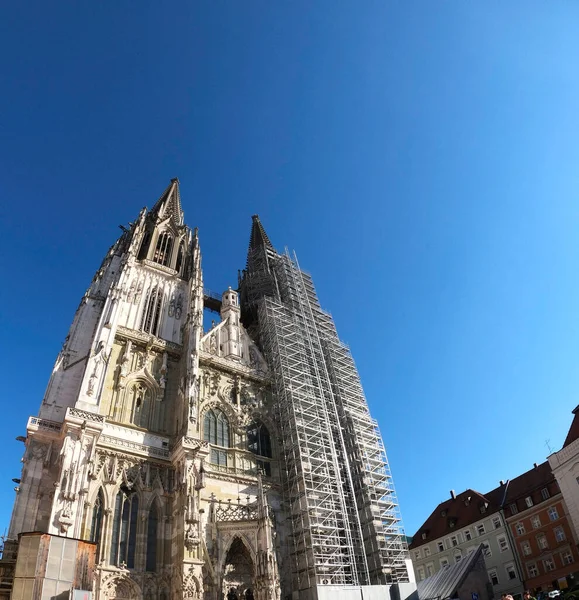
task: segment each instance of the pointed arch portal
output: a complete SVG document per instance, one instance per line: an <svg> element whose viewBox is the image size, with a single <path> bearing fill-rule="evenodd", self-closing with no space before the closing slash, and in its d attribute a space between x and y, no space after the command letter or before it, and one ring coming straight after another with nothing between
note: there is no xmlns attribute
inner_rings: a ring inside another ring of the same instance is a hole
<svg viewBox="0 0 579 600"><path fill-rule="evenodd" d="M222 590L221 598L224 600L252 600L254 596L254 587L255 567L250 553L247 547L240 538L236 537L231 544L226 555L223 571Z"/></svg>

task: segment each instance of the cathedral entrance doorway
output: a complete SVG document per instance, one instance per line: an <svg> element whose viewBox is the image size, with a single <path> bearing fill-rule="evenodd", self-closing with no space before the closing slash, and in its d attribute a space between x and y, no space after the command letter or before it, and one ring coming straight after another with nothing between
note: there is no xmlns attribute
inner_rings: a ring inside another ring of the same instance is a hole
<svg viewBox="0 0 579 600"><path fill-rule="evenodd" d="M254 565L249 551L240 538L235 538L232 543L227 553L224 566L224 574L222 584L222 589L221 600L254 600Z"/></svg>

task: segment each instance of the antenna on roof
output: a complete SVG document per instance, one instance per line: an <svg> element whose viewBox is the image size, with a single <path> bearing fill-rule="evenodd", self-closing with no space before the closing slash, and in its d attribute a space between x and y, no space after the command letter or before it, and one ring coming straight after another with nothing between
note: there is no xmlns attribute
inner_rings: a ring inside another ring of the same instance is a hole
<svg viewBox="0 0 579 600"><path fill-rule="evenodd" d="M545 444L548 449L548 450L550 454L552 453L552 449L550 445L550 439L546 439L548 440L545 440Z"/></svg>

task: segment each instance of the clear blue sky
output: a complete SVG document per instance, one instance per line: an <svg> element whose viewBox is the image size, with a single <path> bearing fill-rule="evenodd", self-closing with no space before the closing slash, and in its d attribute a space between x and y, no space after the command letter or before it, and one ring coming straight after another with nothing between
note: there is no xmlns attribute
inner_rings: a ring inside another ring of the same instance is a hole
<svg viewBox="0 0 579 600"><path fill-rule="evenodd" d="M0 301L3 458L0 465L0 528L8 523L23 446L13 438L24 433L27 417L37 413L53 363L79 301L109 245L143 205L151 206L172 177L179 176L187 224L199 227L206 285L215 291L236 284L237 269L244 266L252 214L259 213L275 246L295 248L302 266L313 274L323 306L333 314L342 338L351 345L374 416L378 418L390 458L407 532L412 535L439 501L470 486L482 492L546 459L546 440L559 449L579 399L579 3L572 1L304 1L45 2L5 3L0 24L0 182L2 247Z"/></svg>

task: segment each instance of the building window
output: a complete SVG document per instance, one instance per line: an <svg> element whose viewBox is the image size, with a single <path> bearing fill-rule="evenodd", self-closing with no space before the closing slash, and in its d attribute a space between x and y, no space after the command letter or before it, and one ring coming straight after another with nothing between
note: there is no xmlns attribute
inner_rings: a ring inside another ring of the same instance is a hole
<svg viewBox="0 0 579 600"><path fill-rule="evenodd" d="M214 465L227 467L227 452L213 448L212 447L210 457L210 462Z"/></svg>
<svg viewBox="0 0 579 600"><path fill-rule="evenodd" d="M541 527L541 521L539 516L538 515L536 516L531 517L531 522L533 529L536 529Z"/></svg>
<svg viewBox="0 0 579 600"><path fill-rule="evenodd" d="M138 496L126 488L122 486L116 497L112 534L110 561L111 565L120 566L124 563L127 568L134 568L138 507Z"/></svg>
<svg viewBox="0 0 579 600"><path fill-rule="evenodd" d="M555 570L555 563L552 557L550 557L543 560L543 564L546 572L549 572Z"/></svg>
<svg viewBox="0 0 579 600"><path fill-rule="evenodd" d="M181 243L178 252L175 266L175 270L179 273L183 264L184 252L184 245L182 241Z"/></svg>
<svg viewBox="0 0 579 600"><path fill-rule="evenodd" d="M525 532L525 528L523 523L522 522L518 522L515 526L516 531L517 535L523 535Z"/></svg>
<svg viewBox="0 0 579 600"><path fill-rule="evenodd" d="M476 526L477 534L480 536L485 534L485 528L484 524L480 524Z"/></svg>
<svg viewBox="0 0 579 600"><path fill-rule="evenodd" d="M221 410L216 408L206 411L204 418L204 440L214 445L225 447L229 447L229 429L227 417L225 415Z"/></svg>
<svg viewBox="0 0 579 600"><path fill-rule="evenodd" d="M452 536L451 539L451 545L454 547L458 546L458 540L457 536Z"/></svg>
<svg viewBox="0 0 579 600"><path fill-rule="evenodd" d="M550 507L548 510L549 519L552 521L557 520L559 517L556 507Z"/></svg>
<svg viewBox="0 0 579 600"><path fill-rule="evenodd" d="M447 558L441 558L440 560L440 564L442 569L445 569L449 567L449 562Z"/></svg>
<svg viewBox="0 0 579 600"><path fill-rule="evenodd" d="M566 536L564 531L562 527L556 527L554 530L555 535L556 539L558 542L562 542L566 540Z"/></svg>
<svg viewBox="0 0 579 600"><path fill-rule="evenodd" d="M518 513L518 508L516 503L511 503L510 506L510 510L512 515L514 515Z"/></svg>
<svg viewBox="0 0 579 600"><path fill-rule="evenodd" d="M541 495L543 500L547 500L550 496L548 488L543 488L541 491Z"/></svg>
<svg viewBox="0 0 579 600"><path fill-rule="evenodd" d="M500 517L494 517L492 521L493 523L494 529L497 529L501 527L501 522Z"/></svg>
<svg viewBox="0 0 579 600"><path fill-rule="evenodd" d="M424 556L426 557L430 556L431 552L429 546L425 546L424 549Z"/></svg>
<svg viewBox="0 0 579 600"><path fill-rule="evenodd" d="M147 523L147 538L146 561L146 571L151 572L155 572L157 569L157 540L158 518L158 513L155 501L150 508Z"/></svg>
<svg viewBox="0 0 579 600"><path fill-rule="evenodd" d="M425 579L425 572L423 567L421 565L418 569L418 577L420 581Z"/></svg>
<svg viewBox="0 0 579 600"><path fill-rule="evenodd" d="M515 569L514 564L510 563L504 566L509 580L512 580L517 578L517 574Z"/></svg>
<svg viewBox="0 0 579 600"><path fill-rule="evenodd" d="M500 536L496 538L501 552L504 552L508 550L508 546L507 542L506 537L502 536Z"/></svg>
<svg viewBox="0 0 579 600"><path fill-rule="evenodd" d="M462 557L462 553L459 551L455 553L454 557L455 563L457 563L461 561Z"/></svg>
<svg viewBox="0 0 579 600"><path fill-rule="evenodd" d="M573 563L574 561L573 555L572 555L571 551L568 550L562 553L561 554L561 558L564 565L569 565Z"/></svg>
<svg viewBox="0 0 579 600"><path fill-rule="evenodd" d="M443 552L444 550L444 543L441 541L437 542L438 552Z"/></svg>
<svg viewBox="0 0 579 600"><path fill-rule="evenodd" d="M152 407L153 405L151 392L148 387L139 382L135 382L129 389L129 401L131 408L131 421L135 426L143 428L149 428Z"/></svg>
<svg viewBox="0 0 579 600"><path fill-rule="evenodd" d="M157 286L150 290L146 300L144 310L142 316L140 329L145 332L157 336L158 334L160 320L163 295Z"/></svg>
<svg viewBox="0 0 579 600"><path fill-rule="evenodd" d="M528 563L527 566L527 571L530 578L533 578L538 576L539 574L538 569L535 563Z"/></svg>
<svg viewBox="0 0 579 600"><path fill-rule="evenodd" d="M548 541L545 535L541 534L536 537L539 548L543 550L548 548Z"/></svg>
<svg viewBox="0 0 579 600"><path fill-rule="evenodd" d="M99 544L101 539L102 522L104 501L103 493L101 488L98 493L97 497L94 504L91 525L90 537L90 541Z"/></svg>
<svg viewBox="0 0 579 600"><path fill-rule="evenodd" d="M154 255L153 256L153 261L158 263L164 266L169 266L171 258L173 239L171 235L167 232L164 232L159 235Z"/></svg>
<svg viewBox="0 0 579 600"><path fill-rule="evenodd" d="M427 575L429 577L433 575L434 573L434 565L431 563L430 563L426 565Z"/></svg>
<svg viewBox="0 0 579 600"><path fill-rule="evenodd" d="M527 496L525 499L526 506L530 508L531 507L533 506L533 501L531 497L532 496Z"/></svg>
<svg viewBox="0 0 579 600"><path fill-rule="evenodd" d="M465 541L471 541L472 537L470 530L466 529L464 532Z"/></svg>
<svg viewBox="0 0 579 600"><path fill-rule="evenodd" d="M415 550L414 554L415 560L419 560L421 558L421 554L420 550Z"/></svg>
<svg viewBox="0 0 579 600"><path fill-rule="evenodd" d="M529 556L532 554L532 550L529 542L524 540L521 544L521 548L523 553L525 556Z"/></svg>
<svg viewBox="0 0 579 600"><path fill-rule="evenodd" d="M247 431L247 445L249 450L256 455L271 458L272 456L271 442L269 433L266 427L261 423L256 422L248 426Z"/></svg>
<svg viewBox="0 0 579 600"><path fill-rule="evenodd" d="M490 557L492 556L492 552L489 543L485 541L486 542L482 542L483 548L483 552L485 556L486 557Z"/></svg>
<svg viewBox="0 0 579 600"><path fill-rule="evenodd" d="M499 585L499 583L498 574L496 569L492 569L488 571L489 576L493 586L495 586Z"/></svg>

